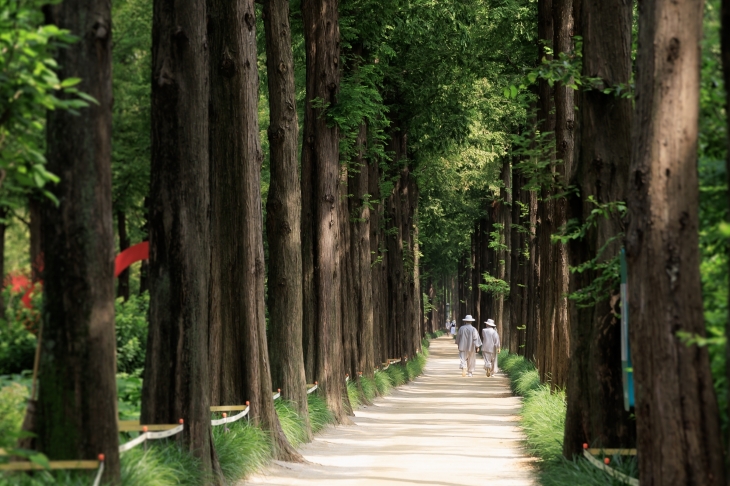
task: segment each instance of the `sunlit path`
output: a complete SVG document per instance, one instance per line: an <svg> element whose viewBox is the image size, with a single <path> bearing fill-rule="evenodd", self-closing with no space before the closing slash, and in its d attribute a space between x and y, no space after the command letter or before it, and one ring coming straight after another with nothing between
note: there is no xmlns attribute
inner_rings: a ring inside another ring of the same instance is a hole
<svg viewBox="0 0 730 486"><path fill-rule="evenodd" d="M458 368L458 353L451 339L443 337L431 342L431 353L424 374L411 383L400 387L387 397L377 399L374 405L356 411L355 426L332 427L317 435L314 441L300 450L310 464L275 463L260 474L241 484L300 485L374 485L399 484L455 486L459 485L522 486L534 484L532 461L524 452L520 441L523 437L516 421L521 399L511 396L506 377L487 378L483 373L481 358L477 362L477 372L473 378L461 378Z"/></svg>

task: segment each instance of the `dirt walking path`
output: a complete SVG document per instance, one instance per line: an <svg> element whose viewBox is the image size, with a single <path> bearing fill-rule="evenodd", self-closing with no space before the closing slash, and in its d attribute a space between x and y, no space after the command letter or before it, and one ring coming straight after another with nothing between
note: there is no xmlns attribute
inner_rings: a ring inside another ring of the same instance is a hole
<svg viewBox="0 0 730 486"><path fill-rule="evenodd" d="M521 399L511 396L507 377L486 378L483 369L483 360L479 357L474 378L462 378L458 369L458 352L451 338L445 336L431 342L431 352L424 374L409 384L400 387L387 397L376 399L374 404L356 412L353 426L330 427L317 435L313 442L302 447L300 451L311 464L274 463L261 473L243 483L287 486L422 485L460 486L465 485L514 486L535 486L532 460L524 452L520 442L523 436L517 422Z"/></svg>

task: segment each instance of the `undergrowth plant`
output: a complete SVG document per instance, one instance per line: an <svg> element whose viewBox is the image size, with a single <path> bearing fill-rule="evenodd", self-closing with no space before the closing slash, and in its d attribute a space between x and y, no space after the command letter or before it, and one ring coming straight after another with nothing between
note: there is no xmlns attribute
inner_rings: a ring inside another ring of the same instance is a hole
<svg viewBox="0 0 730 486"><path fill-rule="evenodd" d="M510 379L512 389L515 394L524 397L523 406L521 413L521 424L527 437L526 442L527 450L539 460L539 481L544 486L562 486L568 484L592 486L613 485L618 486L624 483L592 465L585 459L579 456L569 460L562 455L566 408L566 396L564 390L551 390L550 384L540 384L539 374L533 363L520 356L510 354L505 350L500 353L499 358L500 367L506 372ZM616 455L610 458L611 467L631 477L637 477L638 466L635 457L627 458Z"/></svg>

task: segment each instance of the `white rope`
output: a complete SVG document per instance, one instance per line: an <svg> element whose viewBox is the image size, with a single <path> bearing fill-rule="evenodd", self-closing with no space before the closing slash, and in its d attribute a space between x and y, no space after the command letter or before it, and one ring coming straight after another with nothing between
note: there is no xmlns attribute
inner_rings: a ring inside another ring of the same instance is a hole
<svg viewBox="0 0 730 486"><path fill-rule="evenodd" d="M278 392L273 395L273 400L275 400L279 398L280 398L281 395L280 392Z"/></svg>
<svg viewBox="0 0 730 486"><path fill-rule="evenodd" d="M584 448L583 454L590 463L599 469L603 470L613 477L631 486L639 486L639 480L635 478L630 477L620 472L601 462L586 450Z"/></svg>
<svg viewBox="0 0 730 486"><path fill-rule="evenodd" d="M311 388L307 389L307 394L311 394L313 392L318 389L318 384L313 384L315 385Z"/></svg>
<svg viewBox="0 0 730 486"><path fill-rule="evenodd" d="M150 439L163 439L178 434L184 430L184 424L181 424L173 428L164 431L150 432L143 432L138 437L127 442L119 446L119 451L120 453L128 451Z"/></svg>
<svg viewBox="0 0 730 486"><path fill-rule="evenodd" d="M99 486L101 482L101 478L103 474L104 470L104 461L99 461L99 466L94 482L93 481L93 486Z"/></svg>
<svg viewBox="0 0 730 486"><path fill-rule="evenodd" d="M245 410L238 414L230 417L223 417L225 418L211 420L211 426L217 426L235 422L241 419L247 415L249 411L249 406Z"/></svg>

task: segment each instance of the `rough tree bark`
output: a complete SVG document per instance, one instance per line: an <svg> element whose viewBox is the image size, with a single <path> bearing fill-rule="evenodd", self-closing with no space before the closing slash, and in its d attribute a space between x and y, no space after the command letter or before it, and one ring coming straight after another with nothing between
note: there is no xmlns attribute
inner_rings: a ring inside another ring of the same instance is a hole
<svg viewBox="0 0 730 486"><path fill-rule="evenodd" d="M29 220L30 252L31 278L32 282L38 282L41 278L44 263L42 247L42 202L41 195L33 194L28 198L29 206Z"/></svg>
<svg viewBox="0 0 730 486"><path fill-rule="evenodd" d="M366 376L372 377L376 363L373 341L374 335L373 271L371 269L371 244L370 235L371 209L369 186L370 168L365 156L367 137L367 125L361 124L357 140L358 154L356 160L357 166L351 179L353 197L351 199L352 208L351 213L356 217L352 227L352 247L356 255L358 288L358 313L359 321L357 327L358 357L358 368Z"/></svg>
<svg viewBox="0 0 730 486"><path fill-rule="evenodd" d="M567 298L570 276L568 260L568 247L564 244L557 242L549 245L550 263L549 268L551 284L550 293L544 301L549 300L553 311L551 318L552 335L550 339L551 367L548 371L551 376L551 385L558 387L564 387L567 381L570 352L570 327ZM574 90L560 83L555 85L555 121L556 163L553 168L556 186L552 203L552 232L558 232L567 223L567 199L563 194L574 168L574 138L575 112ZM554 52L571 55L574 49L573 44L574 27L573 4L574 0L553 0L554 42Z"/></svg>
<svg viewBox="0 0 730 486"><path fill-rule="evenodd" d="M288 0L265 0L263 14L266 38L267 65L270 113L269 137L271 178L266 209L266 219L269 256L268 269L268 299L270 340L269 345L273 388L281 388L283 397L293 401L305 423L307 435L311 437L308 411L302 340L302 297L301 210L301 189L299 184L297 152L298 129L293 58Z"/></svg>
<svg viewBox="0 0 730 486"><path fill-rule="evenodd" d="M60 182L50 189L61 203L57 206L45 199L41 206L41 248L45 255L43 274L43 337L40 366L40 384L37 409L37 447L51 459L96 459L99 453L105 454L105 481L116 483L121 479L118 448L114 302L114 239L111 194L111 132L112 110L111 41L111 2L104 0L69 0L46 8L47 21L78 36L80 40L68 49L59 49L56 55L60 78L77 77L82 78L79 89L98 100L75 115L63 110L49 111L47 121L47 149L48 169L60 177Z"/></svg>
<svg viewBox="0 0 730 486"><path fill-rule="evenodd" d="M176 423L180 417L185 420L184 447L200 458L203 471L211 474L215 455L211 439L208 334L210 266L210 234L208 212L210 202L208 140L208 66L205 3L189 0L156 0L153 7L152 108L151 184L149 206L150 248L149 273L150 299L149 328L142 396L141 422L146 423Z"/></svg>
<svg viewBox="0 0 730 486"><path fill-rule="evenodd" d="M730 86L730 0L722 0L721 9L721 48L722 64L725 87ZM730 346L726 346L726 378L730 384ZM727 180L730 188L730 151L728 151L726 157L726 168ZM730 313L726 322L725 332L726 336L730 336ZM726 97L726 113L730 113L730 97ZM730 461L727 461L727 468L726 475L730 479ZM730 145L730 119L728 119L728 142ZM730 429L725 440L726 445L730 439ZM730 413L730 402L728 400L726 413ZM727 214L727 221L730 222L730 210ZM730 295L728 295L728 302L730 305ZM727 202L730 204L730 197Z"/></svg>
<svg viewBox="0 0 730 486"><path fill-rule="evenodd" d="M130 240L127 233L126 218L126 212L119 210L117 212L117 226L119 242L119 247L120 253L130 247ZM130 269L128 268L121 272L117 279L117 297L122 297L125 302L129 300L130 294L129 282L130 276Z"/></svg>
<svg viewBox="0 0 730 486"><path fill-rule="evenodd" d="M583 307L571 300L571 359L568 386L567 410L563 451L566 457L581 453L583 443L613 447L633 447L635 443L635 422L624 409L620 345L620 322L615 316L620 314L617 286L597 304ZM580 188L580 195L572 198L569 217L584 222L595 208L589 197L602 204L626 200L631 149L631 100L598 90L582 91L579 129L581 142L572 184ZM580 29L583 39L583 75L601 79L606 87L629 83L631 71L631 3L625 0L583 0ZM617 257L621 239L609 244L609 240L625 231L619 215L614 213L607 218L599 218L596 228L589 230L584 238L570 244L570 262L573 267L597 257L599 250L603 249L601 262ZM590 284L598 275L588 271L571 275L570 291L576 292Z"/></svg>
<svg viewBox="0 0 730 486"><path fill-rule="evenodd" d="M702 34L703 2L699 0L680 2L669 0L647 0L642 3L639 15L639 41L637 54L636 101L632 131L632 156L629 175L629 206L630 220L627 236L627 249L630 332L636 391L637 448L639 452L639 469L642 485L725 484L724 458L718 407L713 387L707 348L684 344L676 334L681 331L701 336L705 335L699 266L697 149L700 76L700 41Z"/></svg>
<svg viewBox="0 0 730 486"><path fill-rule="evenodd" d="M323 108L315 106L314 99L329 104L335 104L340 82L340 45L338 0L302 0L301 7L303 19L306 56L306 90L304 130L304 141L302 151L302 204L311 204L311 208L303 209L302 237L304 272L305 324L309 318L313 332L313 348L306 352L317 355L313 361L314 373L329 407L333 412L338 423L348 423L342 400L347 401L343 368L340 293L332 289L341 289L341 272L338 254L339 234L341 221L338 209L339 159L339 136L337 127L330 126Z"/></svg>
<svg viewBox="0 0 730 486"><path fill-rule="evenodd" d="M208 0L208 39L210 50L210 112L211 264L210 347L212 398L215 405L240 404L250 401L250 416L271 434L276 457L282 460L302 461L301 457L291 446L284 435L274 408L268 351L264 302L265 284L262 202L260 192L260 173L263 156L260 145L258 115L258 80L255 8L253 0L230 2L223 0Z"/></svg>
<svg viewBox="0 0 730 486"><path fill-rule="evenodd" d="M502 242L505 247L501 252L501 265L500 278L509 283L512 279L512 267L511 263L512 253L511 249L512 243L511 235L512 213L512 170L509 157L504 159L502 170L502 187L500 191L501 195L501 221L502 227L501 234ZM502 333L500 337L504 347L508 348L511 336L512 294L502 296L502 310L501 317Z"/></svg>

